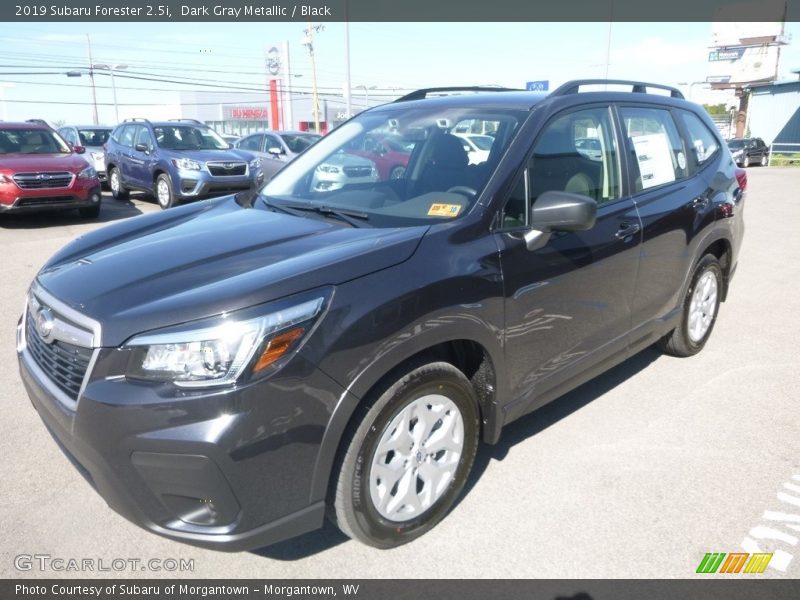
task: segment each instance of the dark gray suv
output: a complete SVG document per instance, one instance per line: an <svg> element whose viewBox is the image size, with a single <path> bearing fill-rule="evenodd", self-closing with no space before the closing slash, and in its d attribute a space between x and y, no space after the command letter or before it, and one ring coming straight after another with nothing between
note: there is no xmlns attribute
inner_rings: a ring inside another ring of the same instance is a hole
<svg viewBox="0 0 800 600"><path fill-rule="evenodd" d="M685 101L678 90L649 83L573 81L548 94L479 88L423 90L359 114L303 152L263 188L115 223L76 239L48 261L31 286L18 330L19 365L28 394L50 431L112 508L153 533L201 546L229 550L256 548L321 527L327 514L346 534L376 547L389 548L419 537L447 515L466 482L480 441L493 445L506 425L653 344L676 356L692 356L706 345L735 271L743 234L744 194L730 152L701 106ZM314 184L318 171L371 135L397 135L411 154L402 177L357 182L322 190ZM456 131L491 131L494 139L487 157L471 162ZM623 91L590 91L598 82Z"/></svg>

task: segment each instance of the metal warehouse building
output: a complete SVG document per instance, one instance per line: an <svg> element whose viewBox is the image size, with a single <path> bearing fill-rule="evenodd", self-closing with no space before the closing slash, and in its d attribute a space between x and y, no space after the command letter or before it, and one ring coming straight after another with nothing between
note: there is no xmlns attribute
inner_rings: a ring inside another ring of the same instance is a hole
<svg viewBox="0 0 800 600"><path fill-rule="evenodd" d="M752 88L749 106L749 129L752 136L762 138L767 145L772 145L775 152L795 152L800 153L800 80L794 81L780 82Z"/></svg>

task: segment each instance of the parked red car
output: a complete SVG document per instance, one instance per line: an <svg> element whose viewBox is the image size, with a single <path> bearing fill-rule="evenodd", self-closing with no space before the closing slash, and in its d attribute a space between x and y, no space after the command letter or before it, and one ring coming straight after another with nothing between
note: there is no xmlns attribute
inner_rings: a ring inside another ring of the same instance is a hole
<svg viewBox="0 0 800 600"><path fill-rule="evenodd" d="M101 203L101 185L95 169L81 155L86 150L79 146L70 147L58 134L46 125L35 123L0 123L0 213L63 209L78 209L82 217L94 218L99 215Z"/></svg>
<svg viewBox="0 0 800 600"><path fill-rule="evenodd" d="M374 162L378 171L378 180L398 179L403 177L408 163L413 144L409 145L401 137L387 134L370 134L359 137L346 147L346 152L366 158Z"/></svg>

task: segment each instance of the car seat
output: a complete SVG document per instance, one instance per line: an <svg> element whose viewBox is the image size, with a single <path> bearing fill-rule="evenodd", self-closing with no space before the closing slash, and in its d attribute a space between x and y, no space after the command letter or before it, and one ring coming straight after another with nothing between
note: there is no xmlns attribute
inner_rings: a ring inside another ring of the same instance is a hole
<svg viewBox="0 0 800 600"><path fill-rule="evenodd" d="M419 194L435 191L444 191L455 186L472 186L467 176L468 156L463 146L462 140L450 134L444 133L434 138L429 161L425 166L421 174L419 182Z"/></svg>

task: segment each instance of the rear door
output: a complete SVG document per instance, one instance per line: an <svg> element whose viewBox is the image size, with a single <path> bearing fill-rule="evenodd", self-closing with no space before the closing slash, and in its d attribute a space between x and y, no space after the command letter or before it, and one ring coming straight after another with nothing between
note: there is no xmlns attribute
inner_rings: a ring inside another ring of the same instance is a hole
<svg viewBox="0 0 800 600"><path fill-rule="evenodd" d="M639 260L640 223L633 200L622 194L618 132L614 124L614 113L607 104L560 113L548 123L537 138L526 171L517 183L506 206L501 229L496 235L502 266L506 298L505 348L510 390L516 401L508 416L513 418L538 406L537 398L598 363L627 354L625 338L631 327L631 304ZM529 209L542 193L551 190L569 191L592 197L598 204L596 225L586 232L555 232L545 247L528 251L523 236L530 218ZM587 139L594 140L591 151L581 151Z"/></svg>
<svg viewBox="0 0 800 600"><path fill-rule="evenodd" d="M640 269L632 304L632 320L636 335L632 342L663 333L663 326L654 320L667 318L680 308L685 283L692 267L694 241L697 234L714 215L708 188L701 178L691 176L696 170L696 156L705 156L711 149L704 148L700 139L690 142L682 137L683 123L678 122L680 111L665 106L625 103L618 106L629 175L629 185L642 222L643 234Z"/></svg>

